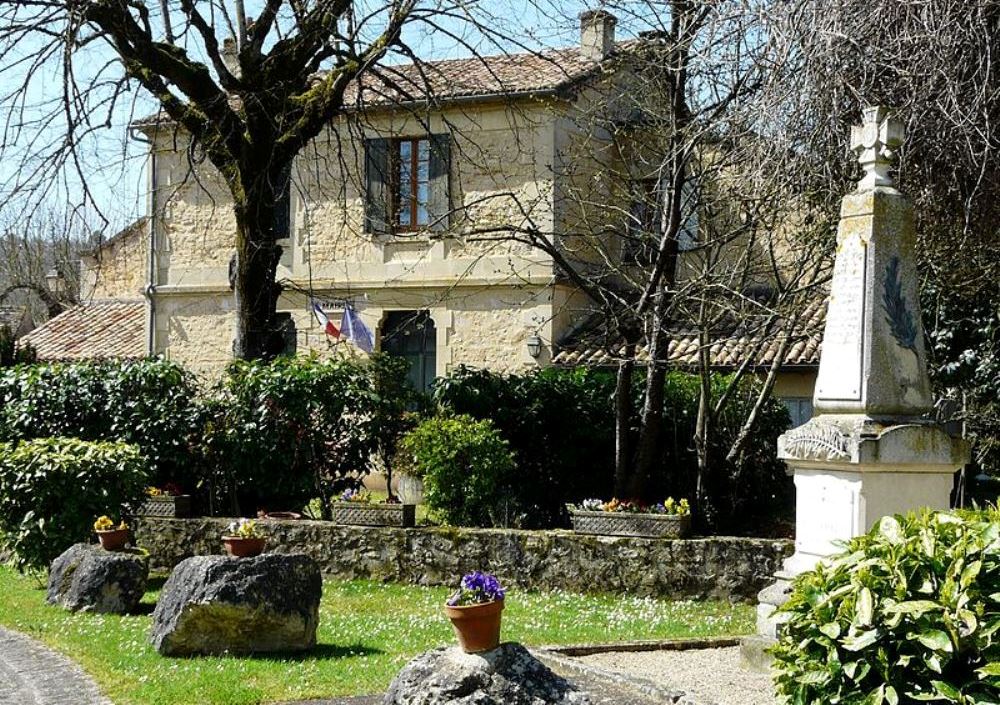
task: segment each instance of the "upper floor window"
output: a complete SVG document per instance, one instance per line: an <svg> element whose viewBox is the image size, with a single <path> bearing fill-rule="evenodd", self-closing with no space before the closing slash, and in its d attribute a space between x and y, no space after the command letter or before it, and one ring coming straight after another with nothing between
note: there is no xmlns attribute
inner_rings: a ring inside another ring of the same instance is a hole
<svg viewBox="0 0 1000 705"><path fill-rule="evenodd" d="M373 138L365 140L365 228L367 232L382 233L400 232L405 233L425 230L442 231L450 225L451 193L450 137L446 135L426 135L407 138Z"/></svg>
<svg viewBox="0 0 1000 705"><path fill-rule="evenodd" d="M631 204L626 235L623 250L623 258L627 263L638 264L650 264L655 261L664 226L663 219L665 196L661 180L655 179L636 179L631 185ZM693 250L698 245L698 191L697 184L689 178L682 187L681 213L682 222L677 234L678 250L682 252Z"/></svg>
<svg viewBox="0 0 1000 705"><path fill-rule="evenodd" d="M417 139L400 139L395 141L393 151L394 164L393 168L392 199L394 207L396 229L402 231L418 229L429 224L430 169L430 138L419 138Z"/></svg>

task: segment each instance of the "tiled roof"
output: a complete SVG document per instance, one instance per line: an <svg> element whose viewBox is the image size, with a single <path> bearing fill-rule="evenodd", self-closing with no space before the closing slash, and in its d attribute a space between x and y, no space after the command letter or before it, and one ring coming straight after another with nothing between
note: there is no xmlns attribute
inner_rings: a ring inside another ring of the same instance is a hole
<svg viewBox="0 0 1000 705"><path fill-rule="evenodd" d="M436 101L450 101L470 98L551 94L575 85L580 81L597 73L601 66L610 63L638 44L639 40L625 40L616 44L615 50L604 62L588 58L579 46L532 52L525 52L466 58L377 66L362 78L363 88L359 93L357 84L349 88L344 98L345 105L366 106L389 105L425 101L430 95ZM162 112L133 121L133 126L150 126L169 123L171 119ZM323 77L324 72L316 74L317 81Z"/></svg>
<svg viewBox="0 0 1000 705"><path fill-rule="evenodd" d="M144 301L105 300L90 302L74 306L48 321L21 338L21 342L29 344L35 349L40 360L74 360L98 358L138 358L147 355L145 332L145 305Z"/></svg>
<svg viewBox="0 0 1000 705"><path fill-rule="evenodd" d="M425 100L430 96L437 100L451 100L475 96L546 94L568 87L597 72L601 62L587 57L578 46L530 53L519 53L395 65L380 66L364 76L361 100L363 105L386 104ZM356 92L344 100L353 104L358 98ZM620 50L634 42L622 42L618 46Z"/></svg>
<svg viewBox="0 0 1000 705"><path fill-rule="evenodd" d="M712 336L710 356L712 366L718 368L734 368L742 364L747 355L755 354L754 366L769 366L779 352L783 337L778 331L782 326L778 323L765 330L747 331L745 327L735 326L729 331L721 331ZM818 367L827 303L825 299L812 302L806 308L793 332L793 342L785 354L781 367ZM553 359L553 364L569 366L600 366L616 364L623 357L623 346L620 342L607 346L596 346L587 342L585 334L580 341L562 346ZM668 362L676 367L693 367L697 366L700 344L697 332L677 326L671 333L668 348ZM635 358L638 363L649 362L648 347L644 344L637 347Z"/></svg>

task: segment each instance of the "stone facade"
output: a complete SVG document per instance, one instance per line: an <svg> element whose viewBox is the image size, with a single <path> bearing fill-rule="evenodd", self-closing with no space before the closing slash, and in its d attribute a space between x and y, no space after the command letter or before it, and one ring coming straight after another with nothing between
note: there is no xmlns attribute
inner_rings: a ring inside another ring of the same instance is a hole
<svg viewBox="0 0 1000 705"><path fill-rule="evenodd" d="M324 574L339 579L370 579L428 585L453 585L459 576L477 568L495 573L504 583L528 589L623 593L674 598L708 598L751 601L791 552L791 541L724 537L673 541L669 540L585 536L566 531L535 531L457 528L427 528L405 529L339 526L325 521L262 521L269 536L269 550L306 553L318 562ZM153 568L170 569L190 556L221 553L220 537L230 518L166 519L144 517L135 528L136 542L149 551Z"/></svg>

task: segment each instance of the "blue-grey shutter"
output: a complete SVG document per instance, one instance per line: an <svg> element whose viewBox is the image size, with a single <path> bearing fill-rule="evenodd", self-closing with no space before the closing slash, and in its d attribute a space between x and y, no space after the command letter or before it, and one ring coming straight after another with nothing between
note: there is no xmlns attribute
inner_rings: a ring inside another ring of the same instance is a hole
<svg viewBox="0 0 1000 705"><path fill-rule="evenodd" d="M275 190L274 235L276 240L290 238L291 214L291 164L279 175Z"/></svg>
<svg viewBox="0 0 1000 705"><path fill-rule="evenodd" d="M452 204L451 197L451 161L450 154L451 136L447 134L430 135L430 149L428 213L431 231L443 231L448 229L451 223Z"/></svg>
<svg viewBox="0 0 1000 705"><path fill-rule="evenodd" d="M391 222L390 218L391 208L390 140L386 138L371 138L365 140L365 231L371 233L386 233L391 231Z"/></svg>

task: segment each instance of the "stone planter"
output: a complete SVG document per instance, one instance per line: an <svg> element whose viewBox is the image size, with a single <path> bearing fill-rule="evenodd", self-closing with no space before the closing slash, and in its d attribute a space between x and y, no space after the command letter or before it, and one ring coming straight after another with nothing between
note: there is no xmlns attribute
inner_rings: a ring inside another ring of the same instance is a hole
<svg viewBox="0 0 1000 705"><path fill-rule="evenodd" d="M422 504L424 501L424 488L422 479L405 473L398 474L398 488L397 492L401 501L405 504L410 505Z"/></svg>
<svg viewBox="0 0 1000 705"><path fill-rule="evenodd" d="M332 510L334 523L346 525L379 526L412 527L415 525L415 506L411 504L376 504L360 502L334 502Z"/></svg>
<svg viewBox="0 0 1000 705"><path fill-rule="evenodd" d="M599 535L675 539L685 538L690 534L691 519L690 515L673 515L618 512L586 511L568 507L574 531L578 533Z"/></svg>
<svg viewBox="0 0 1000 705"><path fill-rule="evenodd" d="M160 495L147 497L137 513L141 516L148 516L174 518L186 518L192 516L192 499L190 495Z"/></svg>
<svg viewBox="0 0 1000 705"><path fill-rule="evenodd" d="M476 653L490 651L499 646L502 614L504 607L504 600L497 600L488 603L464 606L455 606L445 605L445 612L451 621L461 648L467 653Z"/></svg>

